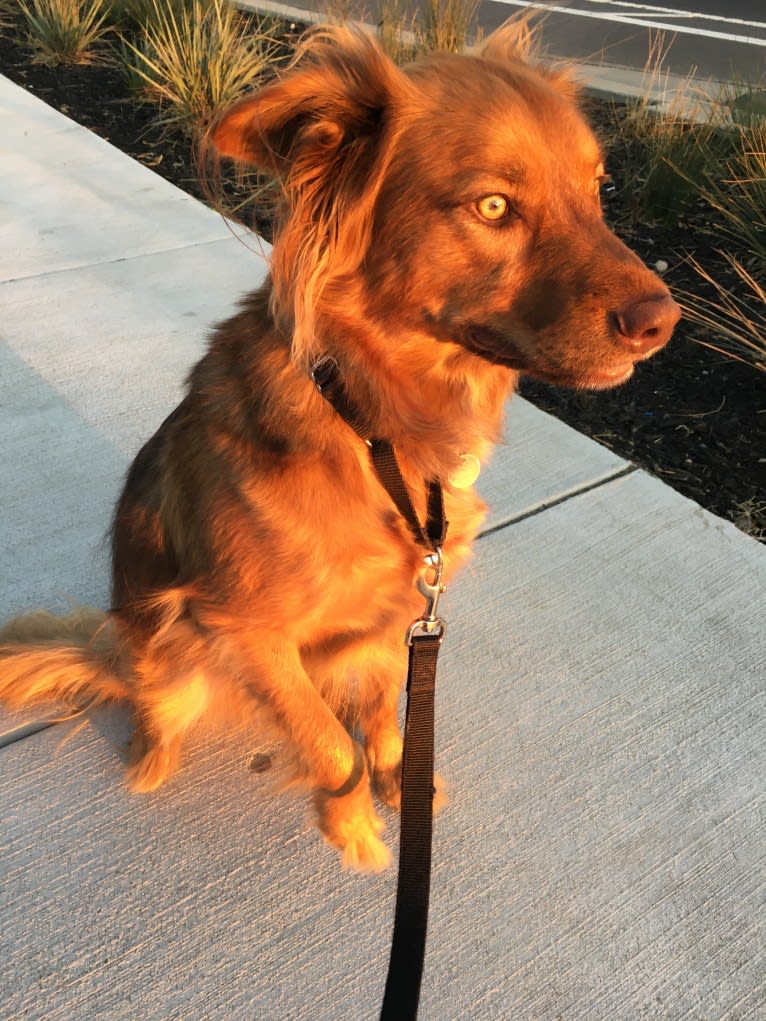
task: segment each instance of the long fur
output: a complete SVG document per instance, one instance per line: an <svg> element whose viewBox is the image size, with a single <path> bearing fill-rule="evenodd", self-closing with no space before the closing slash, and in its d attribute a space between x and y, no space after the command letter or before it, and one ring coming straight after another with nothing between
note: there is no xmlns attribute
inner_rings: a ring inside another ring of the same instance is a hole
<svg viewBox="0 0 766 1021"><path fill-rule="evenodd" d="M4 655L0 677L0 699L12 709L48 702L54 699L73 709L92 706L98 702L130 698L130 687L117 674L116 654L106 615L98 610L77 610L67 617L58 617L41 610L15 619L0 630L0 648L15 647L14 655Z"/></svg>
<svg viewBox="0 0 766 1021"><path fill-rule="evenodd" d="M530 67L519 55L513 31L499 32L473 55L439 54L398 69L364 32L336 26L309 35L289 73L225 113L210 139L220 154L258 165L276 178L282 195L269 278L213 336L207 352L190 374L185 398L136 456L117 507L112 532L112 605L108 613L25 617L6 628L0 649L0 700L14 707L53 701L76 707L107 700L129 700L138 720L128 775L134 790L152 791L175 769L184 735L203 715L244 716L256 704L288 740L303 781L313 787L318 826L350 866L379 869L389 861L370 789L389 805L398 805L401 749L396 706L407 662L402 633L422 608L414 586L423 557L375 476L366 446L316 390L307 370L317 354L335 358L349 398L365 417L370 433L392 441L419 515L424 516L426 480L442 480L450 526L445 553L450 576L468 556L486 508L458 476L465 453L485 460L501 432L503 407L521 372L570 386L611 386L669 339L678 312L666 289L605 227L598 202L603 154L577 108L574 86L565 75ZM352 792L336 798L359 759L354 732L363 734L364 770Z"/></svg>

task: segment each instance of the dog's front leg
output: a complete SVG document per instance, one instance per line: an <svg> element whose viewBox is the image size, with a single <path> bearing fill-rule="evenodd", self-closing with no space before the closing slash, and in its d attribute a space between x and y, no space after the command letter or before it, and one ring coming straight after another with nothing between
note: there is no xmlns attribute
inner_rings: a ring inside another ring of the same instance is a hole
<svg viewBox="0 0 766 1021"><path fill-rule="evenodd" d="M372 785L381 801L393 808L399 808L401 797L401 766L403 743L398 721L398 705L406 663L400 663L401 655L389 657L397 664L395 669L386 669L387 664L382 663L364 678L364 700L360 708L360 726L365 738L365 745L372 775Z"/></svg>
<svg viewBox="0 0 766 1021"><path fill-rule="evenodd" d="M268 707L299 758L307 781L313 788L319 828L328 842L341 850L344 864L362 871L380 871L388 865L391 853L379 837L384 825L373 808L367 762L363 749L352 738L323 699L305 671L298 649L279 634L259 635L239 636L237 642L241 673L248 689L260 703Z"/></svg>
<svg viewBox="0 0 766 1021"><path fill-rule="evenodd" d="M361 701L359 723L364 736L373 789L383 803L398 810L401 804L402 760L403 742L398 720L398 713L403 680L407 671L407 650L402 640L401 628L397 627L388 637L387 641L379 639L363 670L357 670L360 682ZM439 775L434 775L434 812L439 811L448 801L445 783Z"/></svg>

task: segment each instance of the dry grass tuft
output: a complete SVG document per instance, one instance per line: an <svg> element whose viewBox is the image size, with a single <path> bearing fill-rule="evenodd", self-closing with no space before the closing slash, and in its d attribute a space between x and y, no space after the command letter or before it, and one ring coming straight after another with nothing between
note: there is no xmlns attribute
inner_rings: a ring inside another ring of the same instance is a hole
<svg viewBox="0 0 766 1021"><path fill-rule="evenodd" d="M712 299L702 298L688 293L681 296L685 319L704 327L708 336L696 340L706 346L766 372L766 287L731 253L721 253L743 285L742 293L731 291L717 280L708 270L695 260L690 260L698 274L714 291L717 297Z"/></svg>
<svg viewBox="0 0 766 1021"><path fill-rule="evenodd" d="M271 69L276 58L277 48L270 23L241 13L226 0L189 0L188 4L176 8L159 0L147 0L152 9L138 42L126 41L124 59L128 76L135 83L139 83L144 96L159 105L158 121L164 125L178 127L190 134L203 132L217 113L254 87L260 78Z"/></svg>
<svg viewBox="0 0 766 1021"><path fill-rule="evenodd" d="M106 59L104 52L95 47L111 30L109 20L109 7L106 0L25 0L19 0L19 5L26 21L27 32L26 37L33 54L32 62L50 65L92 63Z"/></svg>

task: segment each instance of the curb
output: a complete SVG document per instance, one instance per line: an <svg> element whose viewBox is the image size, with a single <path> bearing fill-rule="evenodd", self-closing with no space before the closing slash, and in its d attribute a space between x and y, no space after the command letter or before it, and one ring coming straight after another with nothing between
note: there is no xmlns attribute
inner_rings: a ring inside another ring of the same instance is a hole
<svg viewBox="0 0 766 1021"><path fill-rule="evenodd" d="M682 115L691 120L706 121L709 117L711 107L721 107L721 99L730 83L708 79L686 78L659 70L645 69L637 70L617 65L587 63L549 54L546 59L554 63L565 63L574 69L576 79L581 82L587 95L599 99L625 101L649 96L651 105L659 112L672 112L675 116ZM308 10L273 0L233 0L239 7L302 23L317 24L327 20L329 13ZM361 22L368 31L375 33L376 27L368 22Z"/></svg>

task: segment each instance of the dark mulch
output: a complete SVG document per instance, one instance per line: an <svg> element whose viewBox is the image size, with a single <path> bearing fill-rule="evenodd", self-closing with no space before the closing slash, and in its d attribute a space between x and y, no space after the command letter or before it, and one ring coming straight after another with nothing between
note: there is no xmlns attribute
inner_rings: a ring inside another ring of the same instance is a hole
<svg viewBox="0 0 766 1021"><path fill-rule="evenodd" d="M566 391L525 380L521 393L539 406L643 468L713 512L731 520L755 536L766 540L766 378L762 372L694 343L691 328L682 324L669 348L638 368L634 378L618 390L594 393ZM179 133L163 132L153 124L154 109L129 95L119 69L109 66L45 67L31 64L28 51L18 41L13 27L0 31L0 71L180 187L202 199L206 198L198 182L190 141ZM694 209L674 228L620 226L617 231L651 265L661 259L669 264L664 278L675 289L700 292L699 279L684 259L690 252L704 265L716 264L717 236L708 209ZM632 196L620 193L621 161L626 156L615 150L609 167L618 188L607 204L607 217L620 224ZM594 107L595 119L604 119L605 109ZM288 30L287 43L294 37Z"/></svg>

